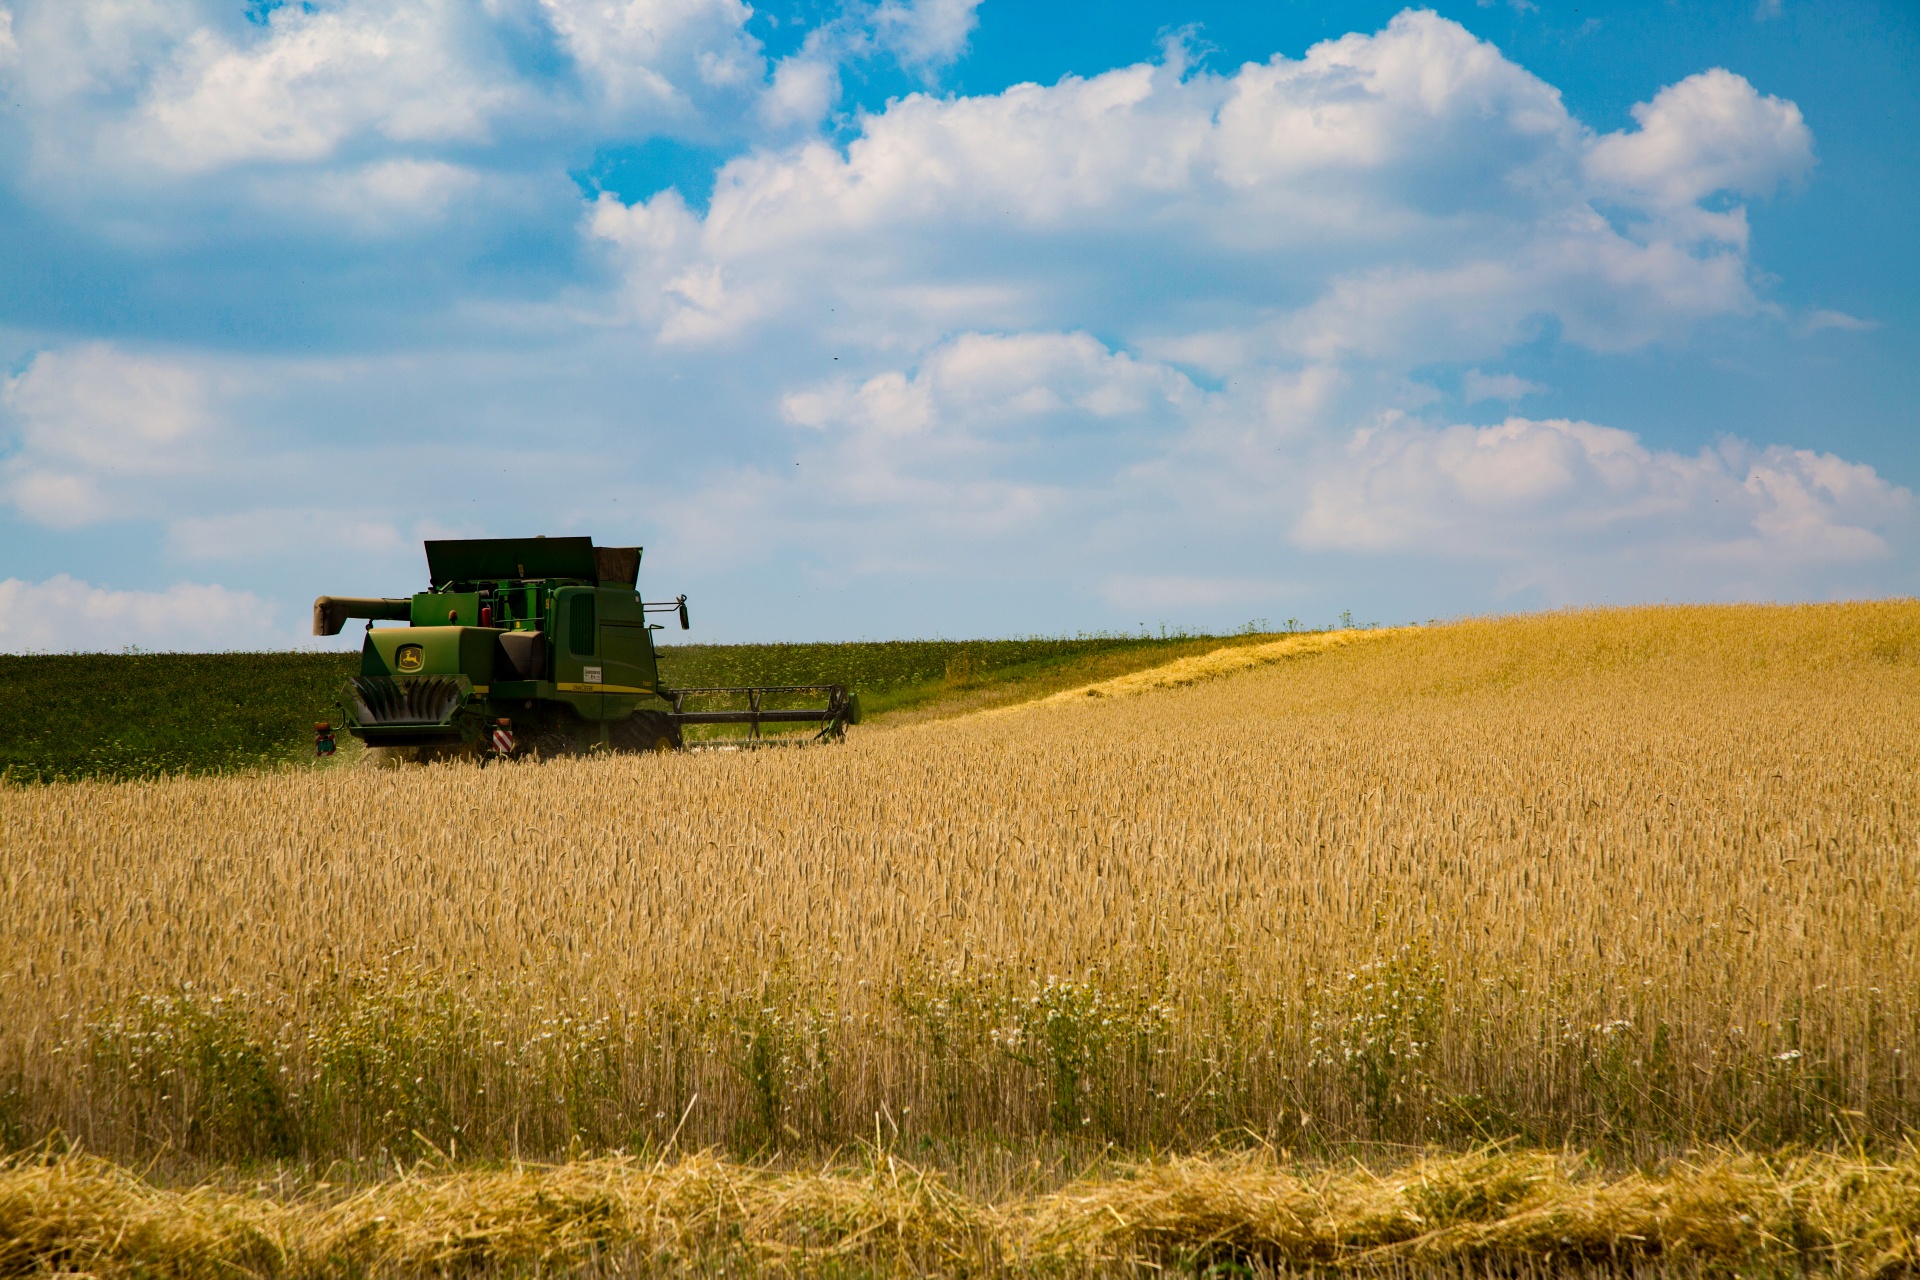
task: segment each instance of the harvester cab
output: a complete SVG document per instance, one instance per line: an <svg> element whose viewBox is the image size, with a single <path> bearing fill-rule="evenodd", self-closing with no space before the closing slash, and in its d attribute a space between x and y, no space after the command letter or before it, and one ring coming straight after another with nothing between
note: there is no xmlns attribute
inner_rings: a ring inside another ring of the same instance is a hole
<svg viewBox="0 0 1920 1280"><path fill-rule="evenodd" d="M838 739L861 718L858 696L840 685L675 689L662 684L648 613L677 614L681 630L690 627L686 599L647 604L636 590L641 547L596 547L588 537L427 541L429 589L403 599L320 597L314 603L314 635L338 635L348 618L367 620L360 671L341 691L344 727L371 747L416 750L423 756L482 752L550 756L594 750L672 750L688 745L683 728L694 725L743 725L746 734L693 745L745 746ZM817 724L811 736L763 735L763 725ZM825 706L788 706L801 697ZM402 627L373 627L380 620L407 623Z"/></svg>

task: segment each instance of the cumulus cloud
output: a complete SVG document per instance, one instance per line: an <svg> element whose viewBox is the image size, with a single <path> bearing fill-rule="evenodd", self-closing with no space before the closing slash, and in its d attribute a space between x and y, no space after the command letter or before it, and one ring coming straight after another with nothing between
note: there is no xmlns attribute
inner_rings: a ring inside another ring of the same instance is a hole
<svg viewBox="0 0 1920 1280"><path fill-rule="evenodd" d="M316 11L290 6L279 9L264 38L242 44L203 28L186 41L128 124L125 153L186 173L200 172L249 161L310 162L329 158L348 140L367 133L398 143L473 143L485 139L492 117L513 105L517 94L463 64L446 24L456 16L444 7L423 5Z"/></svg>
<svg viewBox="0 0 1920 1280"><path fill-rule="evenodd" d="M622 254L637 314L670 341L720 341L783 318L818 323L828 306L848 336L926 346L959 328L1073 328L1096 310L1136 341L1164 322L1166 297L1128 298L1114 261L1138 263L1179 290L1181 304L1241 317L1248 350L1307 359L1473 360L1499 351L1551 316L1573 341L1614 351L1681 334L1704 318L1754 310L1742 235L1696 236L1744 212L1699 206L1706 198L1758 194L1805 170L1811 142L1796 109L1721 71L1689 79L1642 105L1638 129L1598 139L1567 113L1558 92L1449 20L1408 11L1376 35L1353 35L1223 76L1187 70L1176 47L1165 61L976 97L908 96L868 119L844 151L821 141L735 159L720 173L708 213L696 218L672 192L629 206L606 196L595 206L590 229ZM1630 235L1608 220L1618 206L1638 219Z"/></svg>
<svg viewBox="0 0 1920 1280"><path fill-rule="evenodd" d="M419 260L438 270L436 229L459 215L492 237L507 207L563 207L604 268L540 298L462 298L433 346L355 360L165 359L100 344L43 352L4 387L0 495L30 522L71 527L128 515L161 530L155 554L247 573L331 551L399 572L425 519L467 532L529 533L509 512L543 511L546 530L606 533L617 516L677 565L734 576L763 565L779 587L938 583L943 603L960 577L1029 582L1041 598L1118 611L1151 594L1179 611L1263 605L1349 581L1353 564L1484 566L1568 600L1636 574L1629 595L1798 590L1828 571L1891 563L1911 544L1910 495L1865 466L1787 442L1659 448L1620 423L1514 417L1494 428L1450 426L1433 407L1457 384L1462 401L1518 403L1538 391L1520 347L1582 346L1578 369L1739 316L1807 331L1861 327L1851 316L1770 306L1747 241L1744 209L1812 171L1812 134L1796 107L1720 70L1652 92L1627 129L1601 136L1570 114L1556 88L1431 11L1216 74L1175 41L1142 64L980 95L909 94L827 136L849 67L883 57L934 84L975 30L973 0L874 0L846 5L771 65L736 0L362 0L280 8L257 30L185 0L141 0L110 23L108 0L19 6L22 92L73 117L37 135L35 157L132 155L126 198L204 188L229 227L249 210L282 236L418 237ZM725 153L708 201L668 187L644 199L526 193L603 142L669 135Z"/></svg>
<svg viewBox="0 0 1920 1280"><path fill-rule="evenodd" d="M976 24L979 0L884 0L876 5L856 3L845 4L839 16L809 31L798 51L776 62L758 109L761 122L777 132L808 132L827 117L841 96L841 69L885 55L928 82L961 55Z"/></svg>
<svg viewBox="0 0 1920 1280"><path fill-rule="evenodd" d="M978 21L977 11L981 0L884 0L871 19L878 44L892 52L908 68L932 68L951 63L962 54Z"/></svg>
<svg viewBox="0 0 1920 1280"><path fill-rule="evenodd" d="M1577 421L1512 418L1495 427L1437 427L1393 421L1356 433L1342 461L1317 480L1293 536L1301 546L1378 552L1403 551L1550 562L1553 556L1654 548L1675 558L1744 571L1879 558L1889 553L1889 533L1910 533L1914 495L1865 466L1813 451L1727 440L1692 455L1649 449L1631 432Z"/></svg>
<svg viewBox="0 0 1920 1280"><path fill-rule="evenodd" d="M837 98L841 64L884 55L913 70L945 66L964 49L979 0L892 0L850 8L809 35L803 53L771 67L758 40L746 30L753 10L741 0L357 0L271 6L262 20L239 22L237 6L218 9L198 0L15 0L15 11L0 9L0 66L15 62L11 87L28 101L40 195L52 199L79 174L107 168L150 191L174 180L261 166L322 171L337 163L361 170L401 162L455 164L513 173L541 154L554 175L576 161L582 141L622 142L661 136L738 145L759 140L766 126L814 125Z"/></svg>
<svg viewBox="0 0 1920 1280"><path fill-rule="evenodd" d="M28 163L3 176L26 201L111 235L139 227L185 242L212 231L272 240L292 223L303 239L427 233L460 202L479 203L492 223L547 223L541 233L560 233L581 157L665 137L703 148L738 149L811 131L836 104L842 65L884 57L927 75L959 54L974 21L970 0L896 0L852 7L808 36L802 53L772 66L747 24L754 11L741 0L353 0L271 6L259 21L242 21L241 6L184 0L17 0L0 14L0 74L19 109L0 122L0 143L17 136ZM224 216L242 208L269 215L259 220Z"/></svg>
<svg viewBox="0 0 1920 1280"><path fill-rule="evenodd" d="M619 254L635 318L669 347L741 350L781 342L865 358L866 371L783 391L784 418L817 435L799 470L834 498L840 526L894 502L929 528L1047 529L1056 548L1069 520L1125 546L1126 512L1157 511L1187 536L1220 542L1266 535L1304 549L1393 556L1414 552L1522 565L1582 540L1595 557L1668 544L1702 563L1740 561L1754 576L1817 563L1869 563L1905 534L1909 494L1854 463L1790 447L1726 443L1696 455L1651 448L1624 428L1514 418L1500 428L1447 427L1418 417L1433 364L1457 366L1464 399L1517 401L1544 388L1488 364L1545 332L1604 355L1680 338L1715 318L1760 315L1739 200L1763 198L1810 171L1813 138L1796 107L1718 69L1687 78L1635 108L1634 127L1600 137L1568 113L1558 92L1452 21L1410 10L1376 33L1351 35L1222 75L1191 69L1176 44L1162 61L976 97L908 96L869 118L845 148L818 140L738 158L721 170L708 211L698 215L673 193L630 204L603 196L588 225ZM750 490L770 511L798 501L799 480L757 472ZM1125 406L1104 417L1092 411L1089 387ZM962 374L974 353L995 373Z"/></svg>
<svg viewBox="0 0 1920 1280"><path fill-rule="evenodd" d="M1096 485L1133 455L1169 444L1202 401L1202 394L1185 376L1167 367L1111 351L1087 334L1028 333L1017 335L963 334L933 351L912 371L886 372L861 382L839 380L788 394L781 407L788 421L821 433L816 455L825 497L860 509L915 510L942 524L1004 527L1009 519L1035 517L1061 489Z"/></svg>
<svg viewBox="0 0 1920 1280"><path fill-rule="evenodd" d="M774 67L771 82L758 105L759 118L772 129L810 128L826 116L837 100L840 92L838 59L821 48L822 41L810 39L800 52L780 60Z"/></svg>
<svg viewBox="0 0 1920 1280"><path fill-rule="evenodd" d="M94 343L67 350L40 352L23 373L6 381L0 400L13 422L14 450L0 465L0 492L27 518L52 527L75 527L130 512L126 503L132 487L149 477L175 475L199 465L201 445L210 423L205 385L197 373L176 363L127 353L107 344Z"/></svg>
<svg viewBox="0 0 1920 1280"><path fill-rule="evenodd" d="M757 44L744 30L752 9L738 0L540 0L540 8L575 63L597 88L600 99L614 112L681 110L696 106L703 90L730 91L759 81L765 67Z"/></svg>
<svg viewBox="0 0 1920 1280"><path fill-rule="evenodd" d="M1496 427L1449 426L1396 410L1339 443L1328 413L1348 384L1328 367L1248 379L1208 392L1172 366L1114 350L1085 334L960 335L904 369L813 384L786 394L781 411L795 433L793 470L732 471L707 488L669 500L673 524L717 562L742 563L777 545L867 577L951 572L957 548L1015 578L1132 562L1095 576L1109 608L1150 598L1175 611L1281 601L1300 590L1299 556L1326 553L1494 566L1509 591L1534 586L1561 603L1608 595L1765 595L1817 590L1828 572L1884 563L1914 536L1913 495L1865 466L1823 452L1730 439L1691 453L1651 447L1629 430L1578 421L1511 418ZM1520 398L1535 384L1474 369L1466 380L1478 398ZM1211 561L1212 572L1173 569L1178 559Z"/></svg>
<svg viewBox="0 0 1920 1280"><path fill-rule="evenodd" d="M1802 179L1814 164L1813 136L1796 104L1759 93L1744 77L1717 67L1685 78L1631 109L1637 129L1609 134L1594 141L1586 156L1586 171L1598 192L1657 218L1678 234L1745 244L1747 232L1744 210L1707 211L1698 202L1717 193L1764 197L1784 183Z"/></svg>
<svg viewBox="0 0 1920 1280"><path fill-rule="evenodd" d="M274 606L252 593L210 584L178 583L162 591L110 590L62 574L38 583L12 578L0 581L0 652L113 651L133 646L148 650L213 650L287 647L293 637L275 627Z"/></svg>
<svg viewBox="0 0 1920 1280"><path fill-rule="evenodd" d="M979 426L1072 414L1094 422L1147 413L1162 405L1177 406L1198 397L1190 381L1171 369L1113 352L1087 334L1032 333L1004 335L962 334L930 353L913 374L887 373L856 386L843 380L787 396L783 404L789 419L814 428L840 423L891 435L916 434L938 422Z"/></svg>
<svg viewBox="0 0 1920 1280"><path fill-rule="evenodd" d="M135 7L114 0L24 0L17 34L29 56L20 78L25 91L45 110L42 150L69 149L68 162L85 162L91 153L121 165L193 174L249 163L302 165L328 161L349 148L436 152L583 128L612 134L705 131L748 110L765 65L756 42L744 29L751 10L737 0L515 0L479 6L460 0L343 0L338 5L279 5L260 26L214 20L194 0L149 0Z"/></svg>

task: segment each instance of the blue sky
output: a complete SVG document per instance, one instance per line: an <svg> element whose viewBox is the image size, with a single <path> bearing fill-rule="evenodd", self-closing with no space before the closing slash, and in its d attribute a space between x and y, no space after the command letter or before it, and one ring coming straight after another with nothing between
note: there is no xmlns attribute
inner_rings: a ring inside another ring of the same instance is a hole
<svg viewBox="0 0 1920 1280"><path fill-rule="evenodd" d="M965 635L1414 619L1586 603L1911 595L1920 579L1920 237L1920 11L1905 3L1382 4L1072 3L653 0L0 0L0 650L299 646L314 594L402 594L423 584L422 537L570 533L646 545L645 589L692 596L699 640Z"/></svg>

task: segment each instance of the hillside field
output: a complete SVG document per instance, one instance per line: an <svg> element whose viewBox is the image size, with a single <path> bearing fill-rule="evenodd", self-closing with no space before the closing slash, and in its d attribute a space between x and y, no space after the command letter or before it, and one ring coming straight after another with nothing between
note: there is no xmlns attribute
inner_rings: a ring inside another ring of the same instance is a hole
<svg viewBox="0 0 1920 1280"><path fill-rule="evenodd" d="M380 771L336 769L0 788L0 1145L0 1270L332 1274L470 1267L953 1273L1382 1267L1396 1274L1566 1269L1909 1275L1920 1263L1920 1075L1920 603L1603 610L1245 642L1008 705L860 727L840 747Z"/></svg>
<svg viewBox="0 0 1920 1280"><path fill-rule="evenodd" d="M360 668L357 653L254 653L0 654L0 778L22 781L227 773L313 763L313 724L338 720L337 700L342 683ZM661 678L674 687L840 683L859 690L870 714L928 710L956 701L983 705L1085 678L1129 670L1240 640L1184 636L1089 636L1031 639L661 646ZM343 762L357 755L357 745L342 734Z"/></svg>

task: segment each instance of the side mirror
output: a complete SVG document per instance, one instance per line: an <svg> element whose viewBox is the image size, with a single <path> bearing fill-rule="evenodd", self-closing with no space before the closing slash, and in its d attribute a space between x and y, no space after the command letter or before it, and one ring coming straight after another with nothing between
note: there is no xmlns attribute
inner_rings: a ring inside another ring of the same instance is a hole
<svg viewBox="0 0 1920 1280"><path fill-rule="evenodd" d="M681 594L677 601L680 626L683 631L690 629L687 601L687 595Z"/></svg>

